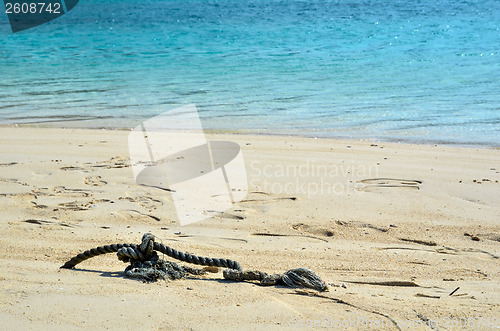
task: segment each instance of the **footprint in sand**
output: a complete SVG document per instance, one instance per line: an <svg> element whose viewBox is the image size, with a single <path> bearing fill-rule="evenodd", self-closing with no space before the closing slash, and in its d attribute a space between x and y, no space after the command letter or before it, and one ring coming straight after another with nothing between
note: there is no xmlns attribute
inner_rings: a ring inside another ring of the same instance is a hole
<svg viewBox="0 0 500 331"><path fill-rule="evenodd" d="M245 218L245 216L235 214L227 212L222 212L211 210L206 210L205 209L204 214L208 216L215 217L223 219L238 220L244 220Z"/></svg>
<svg viewBox="0 0 500 331"><path fill-rule="evenodd" d="M104 199L96 199L98 200L82 201L77 201L79 200L69 202L59 203L55 209L53 211L62 210L81 211L85 211L95 207L99 204L108 203L113 203L112 200Z"/></svg>
<svg viewBox="0 0 500 331"><path fill-rule="evenodd" d="M73 188L68 188L64 186L51 187L53 188L42 187L36 188L32 190L32 194L36 197L41 196L50 196L71 197L87 197L92 196L92 192L83 189Z"/></svg>
<svg viewBox="0 0 500 331"><path fill-rule="evenodd" d="M0 182L11 183L17 184L25 186L29 186L29 184L20 182L20 181L14 178L0 178Z"/></svg>
<svg viewBox="0 0 500 331"><path fill-rule="evenodd" d="M422 183L422 181L418 180L405 179L385 178L374 178L370 179L365 179L357 182L363 185L357 189L361 191L372 192L379 192L384 189L389 188L398 188L415 190L419 190Z"/></svg>
<svg viewBox="0 0 500 331"><path fill-rule="evenodd" d="M58 204L54 211L59 210L65 210L80 211L84 211L89 209L93 204L92 202L85 202L74 201L70 202L67 202Z"/></svg>
<svg viewBox="0 0 500 331"><path fill-rule="evenodd" d="M88 176L90 177L86 177L84 181L85 184L91 186L102 186L107 184L107 182L102 180L101 177L102 176Z"/></svg>
<svg viewBox="0 0 500 331"><path fill-rule="evenodd" d="M64 166L60 168L60 170L65 171L85 171L85 169L81 167L71 166Z"/></svg>
<svg viewBox="0 0 500 331"><path fill-rule="evenodd" d="M330 222L326 224L318 225L310 225L303 223L297 223L292 225L291 228L296 231L303 234L307 233L318 236L332 237L337 233L342 233L344 232L343 228L355 228L360 229L364 231L367 229L372 229L384 233L389 231L389 228L378 226L368 223L353 221L342 221L338 220L334 222ZM348 229L344 231L353 232L352 230Z"/></svg>
<svg viewBox="0 0 500 331"><path fill-rule="evenodd" d="M134 197L129 196L125 197L120 197L119 200L122 200L131 202L136 203L142 207L146 208L147 209L155 209L160 206L164 204L161 200L155 199L151 197L147 196L140 196Z"/></svg>
<svg viewBox="0 0 500 331"><path fill-rule="evenodd" d="M290 200L294 201L298 199L297 197L293 196L286 196L282 197L278 196L273 196L269 193L257 191L253 191L255 192L250 192L247 199L246 199L239 201L243 203L248 202L268 202L284 200Z"/></svg>
<svg viewBox="0 0 500 331"><path fill-rule="evenodd" d="M118 156L115 156L108 160L95 163L86 163L86 165L90 165L92 169L93 168L105 168L103 169L121 168L130 167L130 161L126 158Z"/></svg>
<svg viewBox="0 0 500 331"><path fill-rule="evenodd" d="M146 220L160 222L165 220L157 216L153 215L149 213L144 213L140 211L131 209L129 210L123 210L115 212L112 213L113 216L116 216L123 219L128 221L131 220L143 219Z"/></svg>
<svg viewBox="0 0 500 331"><path fill-rule="evenodd" d="M31 224L42 225L58 225L62 227L74 227L71 225L67 224L63 222L59 222L50 220L34 219L29 219L22 221L23 222Z"/></svg>

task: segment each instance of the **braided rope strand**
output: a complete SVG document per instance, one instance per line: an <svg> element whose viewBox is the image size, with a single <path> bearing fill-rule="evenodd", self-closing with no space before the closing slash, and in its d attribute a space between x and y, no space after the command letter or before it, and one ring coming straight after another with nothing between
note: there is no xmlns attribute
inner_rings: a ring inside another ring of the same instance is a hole
<svg viewBox="0 0 500 331"><path fill-rule="evenodd" d="M228 259L223 259L213 258L198 256L178 251L160 243L154 242L154 250L158 251L168 256L184 262L186 262L198 265L211 266L228 268L237 270L241 271L242 269L239 263L235 261Z"/></svg>
<svg viewBox="0 0 500 331"><path fill-rule="evenodd" d="M101 246L91 249L79 254L68 261L62 266L60 268L70 269L75 267L78 264L86 260L96 256L105 254L110 253L118 252L121 248L126 247L136 248L136 244L128 244L116 244Z"/></svg>

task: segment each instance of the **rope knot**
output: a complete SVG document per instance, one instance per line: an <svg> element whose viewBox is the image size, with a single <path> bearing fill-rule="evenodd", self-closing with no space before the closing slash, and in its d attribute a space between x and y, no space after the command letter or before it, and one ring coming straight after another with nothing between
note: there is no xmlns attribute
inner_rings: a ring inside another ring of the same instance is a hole
<svg viewBox="0 0 500 331"><path fill-rule="evenodd" d="M146 257L150 257L153 253L154 249L154 243L155 237L153 234L149 233L145 233L142 238L142 241L139 247L142 252Z"/></svg>
<svg viewBox="0 0 500 331"><path fill-rule="evenodd" d="M118 259L124 262L130 262L132 263L138 261L142 262L147 261L154 261L158 260L158 256L154 249L154 242L155 236L150 233L145 233L142 238L142 241L140 245L131 245L128 247L124 247L120 248L117 252Z"/></svg>

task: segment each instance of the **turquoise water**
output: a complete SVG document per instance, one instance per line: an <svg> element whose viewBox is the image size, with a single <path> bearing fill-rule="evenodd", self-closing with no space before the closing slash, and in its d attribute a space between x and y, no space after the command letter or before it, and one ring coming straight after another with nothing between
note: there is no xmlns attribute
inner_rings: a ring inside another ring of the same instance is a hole
<svg viewBox="0 0 500 331"><path fill-rule="evenodd" d="M361 0L339 1L317 0L226 0L182 1L82 0L73 10L56 20L24 32L12 34L5 12L0 15L0 123L51 123L62 126L77 122L99 127L135 126L142 120L178 106L196 102L205 128L270 133L448 143L500 145L500 0L457 1L445 0Z"/></svg>

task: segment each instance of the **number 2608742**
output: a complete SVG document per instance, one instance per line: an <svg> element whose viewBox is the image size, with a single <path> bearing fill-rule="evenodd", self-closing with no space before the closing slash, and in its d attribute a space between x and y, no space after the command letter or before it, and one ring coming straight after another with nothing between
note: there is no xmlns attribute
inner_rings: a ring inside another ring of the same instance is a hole
<svg viewBox="0 0 500 331"><path fill-rule="evenodd" d="M44 2L37 3L31 2L29 3L25 2L23 3L6 3L5 6L7 14L34 14L38 13L39 14L44 13L57 14L61 14L61 3L42 3Z"/></svg>

